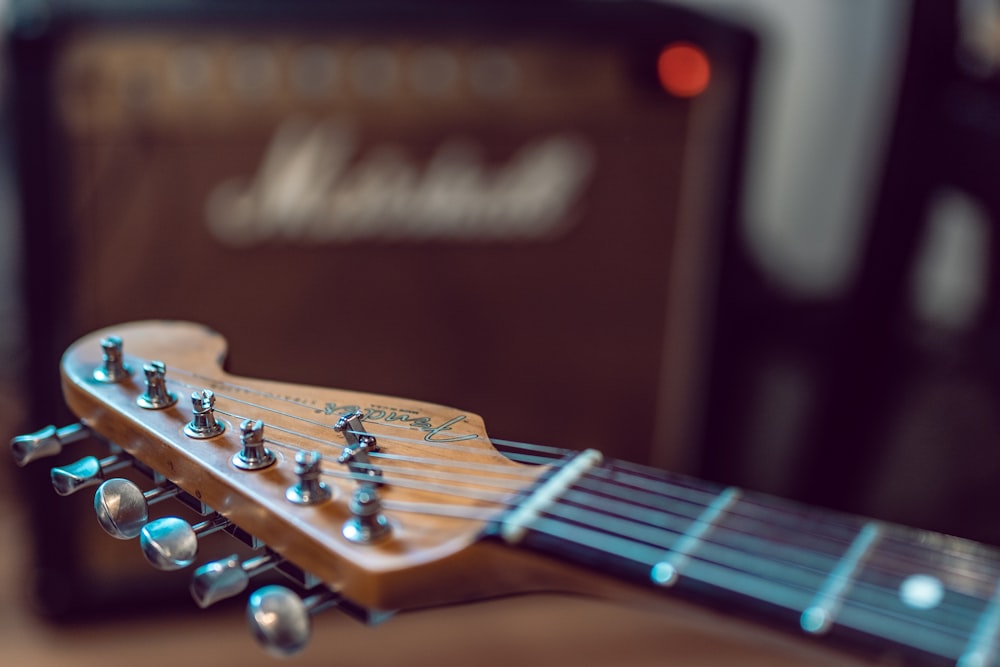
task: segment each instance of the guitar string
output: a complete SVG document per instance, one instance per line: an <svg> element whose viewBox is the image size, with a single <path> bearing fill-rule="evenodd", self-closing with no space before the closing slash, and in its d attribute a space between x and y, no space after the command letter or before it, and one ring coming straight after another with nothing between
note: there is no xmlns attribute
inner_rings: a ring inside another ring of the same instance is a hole
<svg viewBox="0 0 1000 667"><path fill-rule="evenodd" d="M182 369L171 368L173 370L218 385L230 386L237 390L258 395L294 405L315 412L320 410L315 405L272 393L235 384ZM551 454L555 457L570 453L574 450L562 448L503 440L493 438L490 442ZM310 420L263 406L246 402L249 405L295 419ZM413 428L403 424L398 424L387 422L374 422L382 426L398 428ZM199 389L200 387L168 379L192 389ZM329 428L329 424L312 421L316 425ZM232 400L239 400L232 396L226 396ZM331 412L325 414L332 415L337 413ZM342 413L347 414L342 409ZM417 442L426 442L422 440Z"/></svg>
<svg viewBox="0 0 1000 667"><path fill-rule="evenodd" d="M239 391L256 394L298 406L313 411L317 410L316 406L275 394L241 386L204 376L181 369L173 369L178 371L206 381L211 383L229 386ZM329 425L240 399L233 396L225 396L229 399L246 405L325 428L330 428ZM403 438L396 436L387 436L393 440L426 446L443 446L449 449L464 451L481 451L476 448L456 445L449 443L437 443L430 441ZM522 443L514 443L510 441L498 441L503 443L553 454L571 454L573 450ZM844 545L849 543L856 528L853 524L843 526L848 533L843 541ZM298 434L302 436L320 443L343 448L342 445L303 434ZM406 428L405 426L375 421L370 423L401 428ZM176 381L191 389L197 389L197 387ZM695 490L696 492L711 496L710 492ZM831 527L835 525L828 520L824 527ZM655 481L660 484L665 483L660 480Z"/></svg>
<svg viewBox="0 0 1000 667"><path fill-rule="evenodd" d="M793 520L816 522L817 517L822 520L822 532L814 531L813 538L831 541L843 546L849 545L859 530L858 517L830 512L818 516L816 510L796 503L764 494L754 494L740 503L739 510L733 513L751 520L760 520L761 513L766 516L765 525L775 524L775 515L786 525ZM654 496L653 507L662 502L660 490L663 485L672 486L671 497L686 499L701 506L715 498L721 489L709 490L684 486L684 477L672 476L667 472L624 461L616 461L613 467L596 469L591 474L640 491L640 498ZM937 556L941 554L943 545L934 541L914 544L912 537L894 534L880 539L880 550L884 552L888 546L894 553L895 561L890 568L877 564L880 569L890 574L898 574L905 570L898 565L910 565L917 573L926 563L926 555ZM948 555L963 572L974 577L988 589L1000 574L1000 569L984 560L982 547L974 543L948 538ZM618 469L624 469L633 473L623 478ZM637 499L634 490L630 498ZM581 481L581 485L587 486L587 481Z"/></svg>
<svg viewBox="0 0 1000 667"><path fill-rule="evenodd" d="M179 368L173 370L214 384L228 386L240 391L251 393L294 405L308 410L317 411L316 405L259 389L247 387ZM575 450L492 438L491 442L532 451L542 452L554 456L562 456L574 453ZM623 461L616 462L619 467L628 466L638 469L640 473L647 475L654 472L661 475L665 472ZM271 409L266 407L248 403L258 408L273 411L293 419L298 419L329 429L329 425ZM404 438L393 438L393 439L421 445L430 445L445 444ZM387 422L373 422L385 426L403 428L408 427ZM665 480L654 480L658 483L676 487L676 482ZM853 533L857 528L852 524L845 524L843 528ZM598 475L602 473L613 474L610 470L600 468L593 472ZM455 447L459 449L469 451L479 451L470 447ZM713 495L709 492L695 489L695 492L707 495ZM662 498L672 499L670 495L661 493L657 494ZM324 444L339 445L328 441L319 441ZM547 463L552 462L547 458L537 461ZM426 460L440 465L440 460ZM750 503L742 502L741 507L746 507ZM371 456L386 456L380 454L372 453ZM851 540L847 539L842 542L846 545ZM454 465L458 462L449 461L449 465ZM304 434L298 434L303 437L311 437ZM239 400L234 397L228 396L233 400ZM188 384L189 388L196 388ZM699 506L705 507L707 503Z"/></svg>
<svg viewBox="0 0 1000 667"><path fill-rule="evenodd" d="M465 487L459 488L437 484L430 482L394 482L394 486L455 496L474 500L489 502L505 506L509 506L512 494L501 494L482 491ZM395 468L378 469L373 466L364 466L364 464L351 464L357 467L365 467L372 471L378 470L382 471L383 475L376 477L370 474L360 473L344 473L325 469L321 470L321 475L325 477L354 480L367 483L381 481L391 470L392 474L399 474ZM279 441L269 438L265 438L266 443L300 452L305 450L292 444ZM421 474L425 478L434 479L432 475ZM518 492L522 487L518 486L511 489ZM327 460L321 456L321 460Z"/></svg>
<svg viewBox="0 0 1000 667"><path fill-rule="evenodd" d="M256 394L312 411L319 410L315 405L269 392L250 388L198 374L182 369L173 369L179 372L212 383L231 387L238 391ZM566 455L574 451L560 448L498 440L492 441L553 455ZM388 436L396 440L427 446L437 446L460 451L480 451L476 448L456 445L449 443L436 443L432 441L410 439ZM256 408L265 410L329 429L329 425L242 400L232 396L226 397ZM850 542L857 527L852 524L842 524L845 533L842 543L847 546ZM959 553L953 555L960 559L964 557L971 564L978 567L983 563L972 559L971 555ZM837 525L835 514L834 517L825 517L824 528L828 529ZM912 543L900 540L907 548L904 552L904 560L913 554ZM637 464L631 465L647 475L653 470ZM398 428L407 428L406 426L382 422L368 422ZM341 446L337 444L313 438L304 434L299 435L333 446ZM761 500L759 496L741 504L741 508ZM1000 571L996 570L982 574L987 577L1000 576ZM655 480L660 484L672 482L663 480ZM192 389L198 388L191 385L184 385ZM703 490L702 494L711 495ZM780 499L769 499L773 502ZM661 474L663 471L654 471ZM676 482L671 483L676 487Z"/></svg>
<svg viewBox="0 0 1000 667"><path fill-rule="evenodd" d="M794 564L808 564L815 571L829 573L842 556L843 551L830 551L813 548L803 550L793 545L790 553L784 545L788 536L797 535L796 526L788 525L782 526L785 535L775 533L776 524L773 520L744 516L738 517L741 523L737 526L725 525L718 527L731 534L743 534L743 539L727 538L726 542L713 541L723 546L743 545L744 550L751 551L750 546L768 545L768 551L781 556L785 561ZM561 499L582 507L597 507L603 511L621 516L632 515L608 506L609 503L621 506L623 502L615 499L604 499L602 504L596 505L591 497L570 489ZM669 507L651 506L657 515L647 514L640 515L639 521L646 524L662 527L661 522L654 520L667 514L693 520L697 517L682 510L683 505L675 504ZM880 563L873 563L871 558L866 565L866 574L897 576L900 571L896 569L887 569ZM759 534L769 535L767 540L760 540ZM810 558L805 563L801 554L805 554ZM861 586L869 586L869 582L861 582ZM891 526L886 526L886 530L893 530Z"/></svg>
<svg viewBox="0 0 1000 667"><path fill-rule="evenodd" d="M240 402L262 409L265 409L282 414L292 419L296 419L326 428L330 427L326 424L325 424L286 413L282 413L278 411L268 408L237 399L234 397L226 397ZM294 433L299 436L307 438L325 445L329 445L337 447L344 448L341 445L309 436L305 434L296 433L287 429L283 429L290 433ZM561 451L556 448L544 448L549 451ZM304 406L301 403L295 402L296 404L311 409L315 409L309 406ZM426 441L412 441L421 444L427 444ZM471 449L467 447L459 447L462 449ZM397 439L392 436L389 436L389 439ZM516 443L519 445L525 445L525 443ZM382 424L382 422L372 422L375 423ZM527 449L533 446L527 445ZM440 445L445 443L436 443ZM808 551L804 553L813 553ZM185 384L179 382L177 384ZM184 385L189 387L191 385Z"/></svg>
<svg viewBox="0 0 1000 667"><path fill-rule="evenodd" d="M897 624L882 631L881 635L907 639L901 643L921 644L920 648L944 657L957 658L966 644L968 636L962 629L942 624L930 618L915 618L888 611L882 606L856 602L846 597L835 620L836 624L854 628L868 634L879 636L871 627L872 620L881 621L885 626L888 619ZM783 581L765 580L747 576L747 572L739 568L730 567L693 556L682 577L760 600L797 612L809 607L815 595L815 589L789 584ZM645 569L657 555L654 548L638 549L631 541L613 537L609 539L601 533L576 527L567 528L566 524L542 518L532 525L532 530L641 564Z"/></svg>
<svg viewBox="0 0 1000 667"><path fill-rule="evenodd" d="M213 384L227 386L239 391L266 397L313 411L319 410L315 405L263 390L252 388L196 373L182 368L170 368L172 370ZM492 442L559 456L571 454L575 450L532 444L501 440L493 438ZM261 409L273 412L290 418L307 422L325 428L329 428L328 424L312 420L241 400L233 396L227 396L227 398ZM632 467L647 475L654 473L661 475L665 472L643 466L622 461L617 461L618 467ZM393 437L397 440L422 445L446 444L413 439L397 438ZM312 438L304 434L298 434L304 437L316 440L320 443L343 447L337 443ZM384 422L369 422L391 427L406 428L405 426ZM852 523L843 527L852 533L857 529ZM676 485L676 481L656 480L655 482ZM597 470L597 474L614 474L602 468ZM479 451L470 447L455 447L459 449L469 451ZM694 490L694 492L712 495L710 491ZM831 518L836 518L835 514L827 518L828 526ZM192 385L184 385L190 388L198 389Z"/></svg>
<svg viewBox="0 0 1000 667"><path fill-rule="evenodd" d="M717 528L737 534L738 538L725 541L709 540L703 543L709 546L702 559L726 567L731 567L734 563L741 564L745 570L748 556L754 561L757 576L793 582L807 590L816 591L815 580L818 575L822 581L834 569L842 555L805 551L811 558L803 559L801 550L775 549L773 543L759 538L745 526L738 529L727 526ZM684 532L683 528L673 528L655 521L651 515L640 521L610 507L594 505L591 500L588 509L600 509L600 513L586 511L582 513L568 505L556 504L541 514L574 523L582 523L591 528L632 541L653 545L664 553L669 552L671 546ZM882 600L899 601L898 589L863 580L855 580L852 589L858 593L870 593ZM950 619L966 620L970 626L980 614L981 609L954 600L940 610ZM562 500L573 502L588 502L587 498L575 498L570 491ZM767 544L767 553L762 553L759 548ZM624 530L622 521L629 522L628 530ZM802 577L787 576L800 571ZM873 608L884 609L885 603ZM658 512L661 517L669 513Z"/></svg>
<svg viewBox="0 0 1000 667"><path fill-rule="evenodd" d="M346 432L358 435L377 435L398 442L403 442L436 448L469 453L483 453L482 448L459 445L452 442L435 441L377 434L347 430ZM225 398L252 408L272 413L284 417L326 429L332 429L331 425L288 413L232 396L216 393L216 397ZM343 449L345 445L309 436L304 436L319 443L339 447ZM369 421L366 423L395 428L413 428L400 425L377 421ZM193 389L198 389L197 387L175 380L169 382ZM475 434L468 434L474 436L468 439L475 440L481 443L485 441L481 437ZM236 418L239 416L227 415ZM222 412L218 408L216 412ZM297 433L293 431L289 433Z"/></svg>
<svg viewBox="0 0 1000 667"><path fill-rule="evenodd" d="M556 505L544 514L569 521L584 521L592 526L599 523L603 532L627 540L631 543L655 544L654 549L661 554L668 551L669 547L647 537L641 538L634 532L622 532L620 523L616 523L613 527L606 525L606 514L595 514L582 518L566 512L565 508ZM460 490L450 486L395 480L393 485L413 489L466 497L470 495L465 489ZM731 554L745 564L748 554L746 550L742 550L730 545L714 544L715 560L702 556L698 558L717 567L731 567L728 563L719 560L718 552L722 550ZM784 560L789 565L826 576L836 563L837 558L827 558L822 567L805 567L799 559ZM772 581L776 579L773 574L767 574L766 570L772 570L776 567L786 574L789 572L780 565L775 566L772 553L764 560L755 553L750 556L756 561L765 563L771 567L758 567L758 576L769 576ZM509 507L512 499L510 495L487 495L473 493L474 498L502 505L501 509ZM342 473L330 471L322 474L333 478L360 481L371 481L371 477L363 473ZM882 587L874 587L866 582L855 582L858 588L869 587L878 595L887 596L892 600L898 599L895 590ZM410 474L421 475L422 472L409 469L388 468L385 475ZM776 581L779 585L793 585L804 591L815 591L816 587L794 582ZM673 537L682 533L658 526L649 527L660 534L667 534ZM453 508L445 511L439 510L435 513L464 518L464 513L456 510L451 506L445 506ZM852 601L853 606L866 606L872 610L884 610L884 605L874 606ZM960 607L951 612L957 612L962 616L971 616L975 618L978 614L969 608L969 614L964 614ZM958 629L938 624L939 631L955 633ZM299 450L301 449L289 443L271 442L275 445ZM475 512L471 517L480 520L485 520L489 516L480 512ZM441 478L458 481L462 479L444 472ZM426 504L419 506L425 511L430 507ZM374 466L361 464L362 466L374 470ZM499 480L489 480L493 484ZM913 621L907 616L904 620ZM753 535L744 535L752 539ZM753 540L759 544L761 540Z"/></svg>
<svg viewBox="0 0 1000 667"><path fill-rule="evenodd" d="M677 497L665 497L662 493L658 495L647 493L647 497L656 495L657 503L644 503L640 499L639 503L662 512L672 513L687 519L694 519L706 505L702 503L691 502L685 504L693 508L690 514L686 514L678 510L678 503L673 502L674 506L668 509L661 506L665 500L677 501ZM574 501L581 505L594 504L594 498L592 494L586 498L578 499L579 492L571 492L563 499L567 501ZM832 560L835 562L839 555L826 553L814 547L801 552L808 554L814 554L828 562ZM849 539L841 539L837 537L815 534L812 539L832 542L840 546L849 543ZM774 521L766 521L748 514L743 514L742 518L764 526L766 528L772 528L776 525ZM619 511L613 513L626 518L636 519L635 507L622 503L629 511ZM408 457L410 460L432 464L439 463L439 460L416 457ZM878 563L875 569L883 570L886 574L895 575L899 572L898 568L888 570ZM591 490L596 490L600 492L608 492L609 490L606 485L596 485L590 484ZM578 481L578 486L587 487L589 480L585 477ZM467 482L468 478L453 476L449 478L457 482ZM479 478L478 482L492 484L493 480ZM639 515L638 519L644 523L650 523ZM854 525L852 539L859 527ZM629 500L635 500L634 493ZM789 526L791 530L799 526ZM419 474L419 471L413 471L412 474ZM620 490L616 487L610 491ZM383 455L392 458L391 455Z"/></svg>
<svg viewBox="0 0 1000 667"><path fill-rule="evenodd" d="M758 495L757 502L741 502L739 511L732 513L749 521L761 521L759 514L764 513L767 518L761 522L766 526L776 525L774 509L785 526L793 518L803 522L821 519L824 532L813 531L812 536L815 540L823 542L828 541L843 547L851 542L859 530L858 518L845 516L842 522L830 523L826 514L816 516L816 511L778 498ZM617 472L612 468L599 468L590 473L605 479L615 478L616 483L635 489L630 493L630 500L642 506L656 508L663 504L664 496L654 490L665 484L674 486L670 499L681 498L699 506L704 506L718 495L722 488L712 491L681 486L677 480L654 480L650 483L633 484L634 477L624 480L617 478ZM903 570L899 565L912 565L917 572L924 563L917 557L918 553L912 548L913 539L893 538L880 540L880 546L906 546L905 550L893 554L894 561L891 569L879 568L889 574L897 574ZM952 549L948 554L956 563L962 565L962 570L976 576L977 581L987 588L1000 576L1000 570L993 568L985 572L973 554ZM938 545L927 544L926 551L939 555L943 550ZM588 478L583 478L578 485L593 489ZM834 529L838 535L829 535L830 529ZM967 547L973 544L962 541L962 545ZM621 466L623 462L617 461L614 466ZM654 471L661 476L666 475L661 471ZM705 497L705 503L696 498ZM798 530L802 526L789 526ZM853 518L854 523L846 523Z"/></svg>
<svg viewBox="0 0 1000 667"><path fill-rule="evenodd" d="M813 551L803 551L803 553L811 553L815 552L815 548ZM329 443L326 441L320 441L324 444L336 444L334 443ZM892 574L896 572L896 570L892 570ZM320 424L318 425L322 426L326 425ZM308 421L312 421L310 420L305 420ZM315 423L317 422L312 422Z"/></svg>
<svg viewBox="0 0 1000 667"><path fill-rule="evenodd" d="M583 528L564 521L543 519L537 526L538 531L564 538L588 548L641 563L647 569L667 551L668 545L645 542L627 534L613 531L608 533L606 528ZM687 569L682 576L706 583L718 584L718 574L729 572L767 581L768 585L784 587L799 595L800 602L784 605L797 611L806 608L815 595L816 587L784 577L775 576L772 572L777 571L787 574L787 570L772 559L756 554L751 555L750 560L758 566L747 570L748 554L737 549L726 548L734 554L728 562L695 554L692 558L710 570L711 576L699 576ZM860 600L846 599L841 610L854 614L859 610L891 617L910 628L920 626L941 634L963 646L967 637L961 628L941 623L929 618L921 619L886 611L886 605ZM413 510L487 521L490 516L481 512L481 508L464 508L468 512L459 512L451 505L447 511L420 503L415 507L398 506L401 511ZM371 481L367 475L354 473L332 473L336 478L360 481ZM941 607L940 612L950 619L955 611ZM738 592L747 585L745 581L729 587ZM890 599L896 600L895 593L888 592ZM876 589L875 593L885 593L887 589ZM743 567L734 567L733 560L737 561ZM446 487L444 492L453 493L453 489ZM763 599L769 599L769 595L758 595ZM974 621L978 614L974 614L969 621ZM769 601L774 601L773 590ZM530 529L537 530L534 522Z"/></svg>
<svg viewBox="0 0 1000 667"><path fill-rule="evenodd" d="M297 434L303 437L309 438L322 444L327 445L338 446L342 449L344 447L336 443L332 443L328 441L323 440L314 438L305 434ZM322 427L329 428L329 426L321 423L303 419L302 421L306 421L318 425ZM242 401L241 399L234 399L236 400L255 407L262 408L265 406L258 406L255 404L250 403L246 401ZM290 415L286 413L280 413L293 419L301 419L303 418L298 417L294 415ZM809 551L811 550L804 550L802 553L810 554L811 555L815 553L815 550ZM421 444L425 444L425 441L411 441ZM285 429L287 432L294 433L292 431ZM892 573L895 574L897 570L893 570ZM547 449L553 450L556 448L548 448ZM302 405L301 403L297 403L298 405ZM228 397L232 399L234 397ZM312 407L308 409L313 409ZM379 423L378 421L374 423Z"/></svg>
<svg viewBox="0 0 1000 667"><path fill-rule="evenodd" d="M661 498L660 489L664 484L672 488L671 497L687 499L698 505L706 505L721 492L721 487L711 490L686 486L684 477L674 476L667 472L620 460L615 462L614 468L600 468L592 471L592 475L611 480L618 484L642 491L642 496ZM816 510L791 501L763 494L754 494L747 499L752 502L741 502L739 514L751 518L764 511L770 520L776 510L782 518L798 517L804 520L816 514ZM977 571L986 585L990 586L1000 574L1000 568L984 562L982 556L983 547L969 541L948 537L949 556L961 563L964 571ZM903 536L880 541L881 546L893 545L901 547L905 550L895 556L904 562L919 566L923 562L916 559L918 553L940 554L943 546L933 541L926 544L920 544L914 549L914 540ZM849 544L859 529L857 524L859 517L831 512L827 512L821 516L824 530L836 529L842 537L836 541L843 546ZM617 469L623 469L636 472L623 479ZM956 551L954 546L963 546L963 550ZM705 498L704 503L696 498Z"/></svg>
<svg viewBox="0 0 1000 667"><path fill-rule="evenodd" d="M330 444L331 445L335 444L333 443L323 442L324 445ZM343 449L343 447L340 448ZM294 418L293 416L292 418Z"/></svg>

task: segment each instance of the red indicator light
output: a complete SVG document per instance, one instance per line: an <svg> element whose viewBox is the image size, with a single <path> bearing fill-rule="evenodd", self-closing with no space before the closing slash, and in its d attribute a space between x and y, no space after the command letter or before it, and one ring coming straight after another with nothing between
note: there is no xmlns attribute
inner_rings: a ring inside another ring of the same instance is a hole
<svg viewBox="0 0 1000 667"><path fill-rule="evenodd" d="M660 54L658 61L658 71L660 82L666 91L678 97L687 98L695 97L705 91L709 84L711 73L711 66L707 55L699 46L685 42L676 42L665 47Z"/></svg>

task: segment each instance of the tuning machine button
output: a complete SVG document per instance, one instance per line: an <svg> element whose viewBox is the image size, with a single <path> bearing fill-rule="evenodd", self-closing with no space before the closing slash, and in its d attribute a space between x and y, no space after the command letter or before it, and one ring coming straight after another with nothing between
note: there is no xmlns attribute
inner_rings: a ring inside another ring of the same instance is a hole
<svg viewBox="0 0 1000 667"><path fill-rule="evenodd" d="M166 371L166 365L160 361L152 361L143 366L146 382L146 391L136 401L139 406L146 409L160 410L174 405L177 401L177 396L167 390L165 377Z"/></svg>
<svg viewBox="0 0 1000 667"><path fill-rule="evenodd" d="M132 465L132 460L127 454L118 453L99 460L93 456L87 456L69 465L52 468L50 472L51 482L56 493L62 496L68 496L82 489L97 485L105 480L105 475Z"/></svg>
<svg viewBox="0 0 1000 667"><path fill-rule="evenodd" d="M332 495L331 488L320 479L322 457L318 451L298 451L295 457L296 467L296 473L299 477L299 482L286 490L286 497L290 502L301 505L308 505L317 504L329 499Z"/></svg>
<svg viewBox="0 0 1000 667"><path fill-rule="evenodd" d="M170 483L166 483L145 492L141 491L133 482L119 477L103 482L96 491L94 500L95 512L102 528L112 537L125 540L137 537L148 520L148 506L179 494L181 489Z"/></svg>
<svg viewBox="0 0 1000 667"><path fill-rule="evenodd" d="M232 457L231 462L235 467L245 470L257 470L265 468L273 464L276 460L275 455L264 446L264 423L260 420L252 420L246 419L241 424L241 443L243 448Z"/></svg>
<svg viewBox="0 0 1000 667"><path fill-rule="evenodd" d="M140 543L142 551L147 560L156 568L168 571L182 569L192 564L198 554L198 539L223 529L230 525L230 521L221 515L217 515L194 526L177 517L165 517L149 522L141 528Z"/></svg>
<svg viewBox="0 0 1000 667"><path fill-rule="evenodd" d="M101 339L102 357L102 365L93 371L93 376L97 381L107 383L119 383L129 378L132 373L132 369L124 363L122 339L117 336L109 336Z"/></svg>
<svg viewBox="0 0 1000 667"><path fill-rule="evenodd" d="M242 593L247 587L251 577L269 570L284 562L282 558L271 552L241 562L235 554L225 558L205 564L196 569L192 577L190 592L199 607L206 608L216 602Z"/></svg>
<svg viewBox="0 0 1000 667"><path fill-rule="evenodd" d="M214 413L215 395L209 388L202 391L196 391L191 394L193 419L184 427L184 433L191 438L200 439L206 439L215 437L223 433L225 429L225 423L216 419Z"/></svg>
<svg viewBox="0 0 1000 667"><path fill-rule="evenodd" d="M91 435L90 429L82 424L78 423L59 428L50 425L36 432L15 437L10 442L11 451L16 464L21 467L37 459L54 456L60 453L63 446L86 438Z"/></svg>
<svg viewBox="0 0 1000 667"><path fill-rule="evenodd" d="M324 610L338 605L342 598L336 593L326 590L304 600L291 590L282 586L271 585L263 587L250 595L247 607L247 619L251 632L257 640L269 653L280 657L292 655L302 650L308 643L311 633L311 616Z"/></svg>

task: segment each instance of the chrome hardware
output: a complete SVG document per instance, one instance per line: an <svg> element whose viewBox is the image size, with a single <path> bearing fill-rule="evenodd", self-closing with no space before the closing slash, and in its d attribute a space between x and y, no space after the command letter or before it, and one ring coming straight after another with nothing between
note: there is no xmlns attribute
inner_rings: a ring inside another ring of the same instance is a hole
<svg viewBox="0 0 1000 667"><path fill-rule="evenodd" d="M265 468L273 464L276 460L275 455L264 446L264 423L260 420L252 420L246 419L241 424L241 442L243 449L235 454L231 460L232 464L238 468L245 470L257 470Z"/></svg>
<svg viewBox="0 0 1000 667"><path fill-rule="evenodd" d="M128 379L132 374L132 370L123 360L123 353L122 338L115 336L109 336L101 340L102 354L102 365L93 371L93 376L97 381L107 383L117 383Z"/></svg>
<svg viewBox="0 0 1000 667"><path fill-rule="evenodd" d="M280 657L292 655L302 650L308 643L311 633L311 615L338 605L341 600L340 596L332 591L326 590L304 600L291 590L282 586L270 585L255 591L249 598L247 608L247 620L251 631L257 641L271 654Z"/></svg>
<svg viewBox="0 0 1000 667"><path fill-rule="evenodd" d="M359 449L363 448L372 451L377 451L377 445L374 437L367 433L362 422L364 415L362 411L358 410L348 414L341 416L334 425L334 430L339 433L343 433L345 439L347 443L348 448L355 449Z"/></svg>
<svg viewBox="0 0 1000 667"><path fill-rule="evenodd" d="M190 589L191 595L200 608L206 608L216 602L242 593L247 587L251 577L269 570L284 562L282 558L271 552L250 559L241 563L237 555L232 555L228 557L202 565L193 574Z"/></svg>
<svg viewBox="0 0 1000 667"><path fill-rule="evenodd" d="M382 506L376 488L372 485L366 484L357 489L348 506L353 515L343 526L342 533L346 539L356 543L366 544L371 543L388 535L391 529L388 520L381 512Z"/></svg>
<svg viewBox="0 0 1000 667"><path fill-rule="evenodd" d="M137 403L141 408L160 410L172 406L177 402L177 396L167 390L165 378L166 368L165 363L158 361L153 361L144 365L143 369L146 379L146 391L137 399Z"/></svg>
<svg viewBox="0 0 1000 667"><path fill-rule="evenodd" d="M338 462L347 465L351 473L370 477L372 483L381 484L382 471L374 467L368 454L379 449L375 437L367 433L362 423L364 414L360 410L340 417L334 427L335 431L343 434L347 444L346 448L338 458Z"/></svg>
<svg viewBox="0 0 1000 667"><path fill-rule="evenodd" d="M111 536L123 540L137 537L148 520L148 506L177 495L181 489L170 483L166 483L143 493L132 481L120 478L104 481L96 491L94 500L95 512L102 528Z"/></svg>
<svg viewBox="0 0 1000 667"><path fill-rule="evenodd" d="M106 474L132 465L132 459L124 454L114 454L99 460L93 456L87 456L69 465L52 468L50 472L51 481L56 493L62 496L68 496L82 489L94 486L104 481Z"/></svg>
<svg viewBox="0 0 1000 667"><path fill-rule="evenodd" d="M214 413L215 395L211 390L206 389L202 391L196 391L191 394L193 419L184 428L184 433L189 437L197 439L206 439L218 436L225 431L225 423L216 419Z"/></svg>
<svg viewBox="0 0 1000 667"><path fill-rule="evenodd" d="M192 564L197 556L199 539L230 526L230 521L221 515L217 515L194 526L177 517L166 517L154 520L142 527L140 535L140 543L142 551L147 560L156 568L168 571L182 569Z"/></svg>
<svg viewBox="0 0 1000 667"><path fill-rule="evenodd" d="M317 504L330 498L332 494L330 487L320 480L321 470L321 455L315 451L300 451L295 455L296 471L300 481L286 490L286 499L296 504L305 505Z"/></svg>
<svg viewBox="0 0 1000 667"><path fill-rule="evenodd" d="M15 437L10 442L10 447L15 462L20 468L37 459L54 456L60 453L64 445L89 437L91 433L90 429L82 424L78 423L59 428L50 425L36 432Z"/></svg>

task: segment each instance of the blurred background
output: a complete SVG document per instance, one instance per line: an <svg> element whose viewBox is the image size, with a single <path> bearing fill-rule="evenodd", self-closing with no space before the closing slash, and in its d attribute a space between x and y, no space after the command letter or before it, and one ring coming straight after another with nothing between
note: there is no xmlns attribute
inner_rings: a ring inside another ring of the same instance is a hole
<svg viewBox="0 0 1000 667"><path fill-rule="evenodd" d="M57 360L67 345L90 330L135 318L182 318L208 323L231 341L230 370L244 375L408 396L483 414L492 436L573 448L597 447L607 454L816 504L1000 544L990 511L998 499L996 303L994 160L1000 128L1000 4L992 0L687 0L680 2L409 3L215 2L6 2L0 265L2 431L11 435L71 419L60 400ZM159 651L161 623L205 651L222 644L235 662L256 660L235 607L203 616L185 599L186 578L148 572L133 546L108 540L92 520L89 494L55 498L45 462L18 469L2 462L4 641L21 658L175 660L177 653ZM634 661L661 654L660 625L641 613L544 601L473 607L474 613L392 620L399 634L372 634L341 620L324 620L328 645L392 636L370 664L391 664L399 658L450 663L472 648L444 649L434 628L457 627L462 635L499 624L519 642L546 642L550 664L575 633L573 622L605 629L573 659L607 665L602 643L627 631ZM573 618L543 640L532 629L548 603ZM57 465L99 448L93 442L51 461ZM496 639L496 664L504 663L511 640Z"/></svg>

